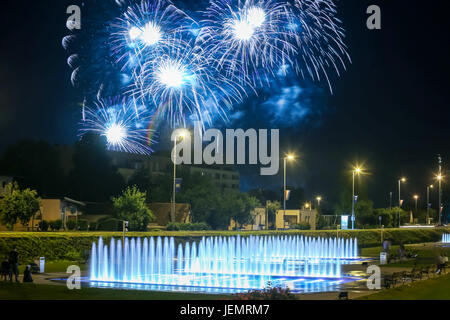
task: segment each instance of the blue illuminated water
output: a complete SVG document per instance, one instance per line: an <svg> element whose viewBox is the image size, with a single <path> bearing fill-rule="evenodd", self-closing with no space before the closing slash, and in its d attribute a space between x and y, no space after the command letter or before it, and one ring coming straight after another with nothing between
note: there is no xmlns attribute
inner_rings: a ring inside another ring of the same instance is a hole
<svg viewBox="0 0 450 320"><path fill-rule="evenodd" d="M358 257L357 240L337 238L331 239L296 236L272 237L260 237L256 236L238 237L204 237L199 243L189 242L176 246L174 237L127 238L118 240L112 238L109 245L104 244L102 238L92 244L89 280L102 286L120 285L127 287L138 284L151 290L160 287L164 290L170 288L176 291L237 292L277 285L290 287L294 291L307 291L324 286L328 287L346 281L342 277L341 265Z"/></svg>
<svg viewBox="0 0 450 320"><path fill-rule="evenodd" d="M450 243L450 234L445 234L445 232L442 236L442 243Z"/></svg>

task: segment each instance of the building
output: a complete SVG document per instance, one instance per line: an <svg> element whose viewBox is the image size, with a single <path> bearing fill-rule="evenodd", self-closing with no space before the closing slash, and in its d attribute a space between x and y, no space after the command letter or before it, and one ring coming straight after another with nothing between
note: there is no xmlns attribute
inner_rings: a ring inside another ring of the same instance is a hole
<svg viewBox="0 0 450 320"><path fill-rule="evenodd" d="M58 220L62 220L64 229L66 227L67 221L72 220L78 220L81 215L83 215L83 209L86 205L85 203L65 197L62 199L42 199L41 202L40 217L39 221L43 220L50 221Z"/></svg>
<svg viewBox="0 0 450 320"><path fill-rule="evenodd" d="M150 156L146 155L132 154L123 152L109 151L109 154L112 160L112 164L118 168L118 171L122 176L126 182L137 172L140 170L148 170L151 176L171 173L173 169L173 164L168 152L162 152L153 154ZM233 166L225 165L188 165L182 164L177 166L178 170L187 170L191 174L197 173L210 178L212 183L223 190L225 189L232 190L239 190L240 184L240 176Z"/></svg>
<svg viewBox="0 0 450 320"><path fill-rule="evenodd" d="M266 230L268 229L268 222L267 209L264 207L256 207L255 209L251 211L251 217L250 221L246 224L242 225L237 224L234 220L235 219L231 219L230 224L228 228L228 230L243 230L247 231Z"/></svg>
<svg viewBox="0 0 450 320"><path fill-rule="evenodd" d="M240 176L238 172L234 170L233 166L222 165L202 166L198 166L188 165L188 169L191 174L198 173L211 179L212 183L223 190L239 190L240 184Z"/></svg>
<svg viewBox="0 0 450 320"><path fill-rule="evenodd" d="M142 170L148 170L151 176L167 174L171 174L173 169L173 163L170 156L170 151L162 151L147 155L135 154L116 151L108 151L108 155L110 156L112 163L127 183L133 175ZM182 164L177 166L177 170L188 170L189 174L199 173L210 178L213 184L223 189L239 190L240 184L240 176L233 166L227 165L194 165ZM74 146L57 146L60 153L61 166L65 175L69 174L73 167Z"/></svg>
<svg viewBox="0 0 450 320"><path fill-rule="evenodd" d="M293 226L303 224L308 224L312 230L316 230L318 215L318 210L302 209L300 210L286 210L284 216L284 210L277 210L276 217L275 226L277 230L282 229L291 229ZM283 224L283 216L285 217Z"/></svg>
<svg viewBox="0 0 450 320"><path fill-rule="evenodd" d="M25 225L23 225L20 223L15 224L13 230L16 231L34 231L38 230L40 222L44 220L49 221L62 220L64 229L68 220L77 220L82 214L82 208L86 205L82 202L78 201L65 197L62 199L41 199L41 204L40 209L32 219ZM8 230L5 225L0 225L0 231L4 231Z"/></svg>

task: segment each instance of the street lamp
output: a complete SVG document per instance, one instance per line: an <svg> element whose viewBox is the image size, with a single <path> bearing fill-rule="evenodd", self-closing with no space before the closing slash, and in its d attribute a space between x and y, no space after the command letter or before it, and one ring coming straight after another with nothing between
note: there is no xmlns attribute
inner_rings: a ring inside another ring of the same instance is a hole
<svg viewBox="0 0 450 320"><path fill-rule="evenodd" d="M415 201L415 211L417 214L417 203L419 196L418 195L414 195L413 197Z"/></svg>
<svg viewBox="0 0 450 320"><path fill-rule="evenodd" d="M427 185L427 219L426 221L428 225L429 223L429 211L431 206L429 198L430 189L434 188L434 186L433 185L429 185L428 187Z"/></svg>
<svg viewBox="0 0 450 320"><path fill-rule="evenodd" d="M284 183L283 202L283 228L284 230L286 226L285 222L286 210L286 164L288 160L291 161L295 159L295 156L292 154L287 154L284 158Z"/></svg>
<svg viewBox="0 0 450 320"><path fill-rule="evenodd" d="M318 209L320 206L320 202L322 199L322 197L321 196L317 196L316 199L318 203Z"/></svg>
<svg viewBox="0 0 450 320"><path fill-rule="evenodd" d="M442 207L441 190L441 183L443 179L443 177L440 172L439 174L436 177L436 178L438 181L438 189L439 199L438 203L439 225L441 225L441 215ZM441 167L439 167L439 169L441 172Z"/></svg>
<svg viewBox="0 0 450 320"><path fill-rule="evenodd" d="M359 175L362 171L362 169L358 167L356 167L352 172L352 230L354 230L355 212L354 213L355 199L355 175L357 174Z"/></svg>
<svg viewBox="0 0 450 320"><path fill-rule="evenodd" d="M171 222L175 222L176 216L176 173L177 153L177 141L182 139L190 135L189 131L185 129L181 129L177 131L177 133L174 138L174 157L173 161L174 165L173 170L173 188L172 193L173 191L172 199L171 220Z"/></svg>
<svg viewBox="0 0 450 320"><path fill-rule="evenodd" d="M402 177L404 178L399 179L398 182L398 190L399 200L398 217L399 229L401 225L401 213L400 215L401 207L401 182L406 182L406 178Z"/></svg>

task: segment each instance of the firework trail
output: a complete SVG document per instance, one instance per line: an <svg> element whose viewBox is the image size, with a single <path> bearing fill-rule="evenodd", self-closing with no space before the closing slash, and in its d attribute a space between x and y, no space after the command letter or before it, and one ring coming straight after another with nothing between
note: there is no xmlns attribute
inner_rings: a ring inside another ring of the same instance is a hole
<svg viewBox="0 0 450 320"><path fill-rule="evenodd" d="M201 48L197 46L191 46L186 42L183 47L175 46L144 63L140 69L135 72L135 87L132 91L134 96L137 100L150 101L155 107L160 116L168 120L175 126L185 126L188 119L199 121L204 124L211 124L214 117L218 115L226 119L228 109L232 108L233 104L243 100L244 88L219 73L214 69Z"/></svg>
<svg viewBox="0 0 450 320"><path fill-rule="evenodd" d="M234 81L240 82L247 81L256 86L265 85L268 81L268 77L274 74L274 70L287 63L292 65L292 56L296 53L294 44L289 41L292 40L291 33L287 26L292 17L290 17L291 12L286 4L274 1L252 0L211 0L206 10L202 13L204 18L201 22L201 29L197 44L203 47L209 58L217 60L217 68Z"/></svg>
<svg viewBox="0 0 450 320"><path fill-rule="evenodd" d="M118 97L111 99L104 99L94 103L95 107L91 108L87 107L85 110L85 120L80 123L81 127L78 134L81 136L89 132L93 132L102 136L106 137L108 150L142 154L151 154L150 144L154 141L150 141L151 131L147 126L151 119L144 107L137 107L134 105L135 101L127 102L121 101ZM136 108L141 112L138 116L136 112Z"/></svg>
<svg viewBox="0 0 450 320"><path fill-rule="evenodd" d="M295 41L298 53L295 66L296 71L304 78L309 77L314 81L320 81L325 78L332 93L332 88L329 76L330 69L340 77L340 68L346 70L346 61L352 63L344 41L345 37L345 31L342 26L342 22L337 17L337 11L336 6L332 0L295 0L294 5L290 7L291 14L289 16L290 20L289 25L291 30L291 34Z"/></svg>
<svg viewBox="0 0 450 320"><path fill-rule="evenodd" d="M174 6L171 2L164 0L144 0L139 3L128 6L125 12L111 24L111 50L116 59L116 63L124 69L133 70L141 64L151 60L174 46L184 46L182 39L181 34L189 34L189 27L196 23L185 13Z"/></svg>

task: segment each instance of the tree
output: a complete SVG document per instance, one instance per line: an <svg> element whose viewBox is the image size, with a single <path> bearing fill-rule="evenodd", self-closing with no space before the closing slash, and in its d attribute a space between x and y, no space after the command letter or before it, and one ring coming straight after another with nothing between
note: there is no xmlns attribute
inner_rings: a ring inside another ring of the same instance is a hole
<svg viewBox="0 0 450 320"><path fill-rule="evenodd" d="M275 225L276 214L277 210L280 210L281 208L280 202L278 201L267 201L266 203L266 207L268 214L268 218L269 222L272 222L272 225Z"/></svg>
<svg viewBox="0 0 450 320"><path fill-rule="evenodd" d="M261 189L254 189L249 191L248 194L250 196L255 197L259 200L261 204L265 204L268 201L275 201L280 199L280 195L282 195L282 191L281 193L276 193L276 192L272 190L268 190L260 188Z"/></svg>
<svg viewBox="0 0 450 320"><path fill-rule="evenodd" d="M240 224L248 223L250 216L250 212L260 203L257 199L246 194L235 190L222 190L213 184L206 178L199 176L193 175L192 184L187 180L188 188L183 189L181 193L177 196L178 201L191 204L192 218L194 222L206 222L214 229L227 229L232 218Z"/></svg>
<svg viewBox="0 0 450 320"><path fill-rule="evenodd" d="M115 215L120 219L124 220L129 221L129 226L130 230L141 231L145 231L148 224L155 219L153 214L146 204L146 192L142 192L135 186L131 187L127 187L120 196L113 198L113 206Z"/></svg>
<svg viewBox="0 0 450 320"><path fill-rule="evenodd" d="M379 217L381 217L381 224L385 226L387 228L394 228L398 227L398 216L399 208L397 207L394 207L390 208L383 208L375 209L375 210L374 214L377 220L377 224L379 225L380 221L379 222ZM408 222L409 220L409 213L402 209L400 209L400 215L402 223Z"/></svg>
<svg viewBox="0 0 450 320"><path fill-rule="evenodd" d="M236 228L238 224L242 225L250 222L251 216L250 212L254 210L260 203L258 199L247 194L232 190L224 192L220 198L221 204L218 209L222 217L226 217L229 222L232 218L236 223Z"/></svg>
<svg viewBox="0 0 450 320"><path fill-rule="evenodd" d="M37 191L29 189L20 190L17 183L7 185L10 190L0 203L0 219L11 231L19 220L23 226L27 225L32 217L37 213L40 208L40 203L41 199L37 196Z"/></svg>
<svg viewBox="0 0 450 320"><path fill-rule="evenodd" d="M111 160L107 153L106 143L105 138L95 134L87 133L82 138L76 145L73 160L74 167L69 176L69 184L72 197L82 200L89 201L105 201L109 200L111 196L116 195L124 188L124 182L122 176L118 173L117 169L112 165Z"/></svg>
<svg viewBox="0 0 450 320"><path fill-rule="evenodd" d="M188 189L183 190L177 197L177 201L191 204L192 218L193 222L207 222L212 228L216 229L228 222L224 221L223 217L216 215L220 200L219 193L220 195L220 189L213 185L208 181L200 183Z"/></svg>

